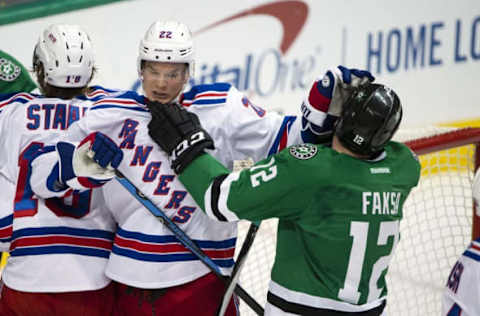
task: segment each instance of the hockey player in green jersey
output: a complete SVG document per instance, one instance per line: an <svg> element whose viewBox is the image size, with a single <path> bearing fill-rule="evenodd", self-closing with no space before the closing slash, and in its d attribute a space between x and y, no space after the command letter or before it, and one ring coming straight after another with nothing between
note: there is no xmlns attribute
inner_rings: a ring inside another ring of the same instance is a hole
<svg viewBox="0 0 480 316"><path fill-rule="evenodd" d="M0 94L4 94L18 92L30 92L37 88L36 85L23 65L14 58L5 52L0 49Z"/></svg>
<svg viewBox="0 0 480 316"><path fill-rule="evenodd" d="M417 185L420 175L420 165L414 154L404 145L390 140L399 126L402 116L401 102L394 91L384 85L368 84L356 89L343 105L340 117L335 124L331 146L306 144L289 147L279 153L257 163L251 168L232 173L203 150L211 144L211 139L192 114L174 105L164 107L152 114L150 135L170 156L174 163L183 167L176 170L185 186L208 215L220 221L235 221L241 219L256 221L274 217L279 219L276 255L265 310L268 315L381 315L386 304L387 288L385 277L395 247L399 240L399 228L404 203L411 189Z"/></svg>

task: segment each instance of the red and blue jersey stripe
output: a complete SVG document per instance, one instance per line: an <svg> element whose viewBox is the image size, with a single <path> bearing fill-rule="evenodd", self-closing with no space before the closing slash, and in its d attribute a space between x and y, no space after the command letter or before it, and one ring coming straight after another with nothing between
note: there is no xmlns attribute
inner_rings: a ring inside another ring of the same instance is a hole
<svg viewBox="0 0 480 316"><path fill-rule="evenodd" d="M131 258L137 260L151 262L163 262L192 261L199 260L198 257L183 246L176 236L172 235L151 235L129 231L119 228L116 234L112 251L114 254ZM224 240L217 241L205 240L193 240L218 266L226 268L232 267L234 263L233 259L235 250L236 238L231 238Z"/></svg>
<svg viewBox="0 0 480 316"><path fill-rule="evenodd" d="M11 241L12 234L13 214L11 214L0 219L0 243L7 243Z"/></svg>
<svg viewBox="0 0 480 316"><path fill-rule="evenodd" d="M477 240L472 241L470 245L463 254L463 255L472 259L480 262L480 238L476 239Z"/></svg>
<svg viewBox="0 0 480 316"><path fill-rule="evenodd" d="M114 98L107 97L95 102L90 109L90 111L102 109L114 108L130 110L138 111L143 112L148 112L148 110L145 106L145 97L141 96L136 93L132 91L129 91L119 96Z"/></svg>
<svg viewBox="0 0 480 316"><path fill-rule="evenodd" d="M268 154L269 156L274 154L277 153L288 146L288 136L291 128L297 117L295 116L285 116L281 126L278 132L273 144L269 150Z"/></svg>
<svg viewBox="0 0 480 316"><path fill-rule="evenodd" d="M210 104L208 105L225 103L229 91L231 87L231 85L227 83L217 83L213 84L198 85L191 88L192 89L182 95L181 100L182 105L187 107L193 104Z"/></svg>
<svg viewBox="0 0 480 316"><path fill-rule="evenodd" d="M29 102L35 98L42 97L40 96L28 93L22 92L23 93L1 94L0 95L0 110L5 106L11 103L17 102L20 103L24 104Z"/></svg>
<svg viewBox="0 0 480 316"><path fill-rule="evenodd" d="M26 228L13 231L10 252L11 257L20 256L34 255L55 254L72 254L97 257L108 258L112 247L114 233L106 230L76 228L59 226L49 227Z"/></svg>

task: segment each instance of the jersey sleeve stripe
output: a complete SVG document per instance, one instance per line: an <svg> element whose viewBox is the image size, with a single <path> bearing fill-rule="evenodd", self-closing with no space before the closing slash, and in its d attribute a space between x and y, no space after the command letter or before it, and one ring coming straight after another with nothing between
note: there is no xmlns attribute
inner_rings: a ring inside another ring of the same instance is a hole
<svg viewBox="0 0 480 316"><path fill-rule="evenodd" d="M38 227L36 228L30 228L15 230L12 235L12 243L10 249L10 253L12 257L30 255L53 254L66 253L107 258L108 258L113 242L113 233L109 231L85 229L65 227Z"/></svg>
<svg viewBox="0 0 480 316"><path fill-rule="evenodd" d="M187 100L194 100L196 96L208 94L215 94L228 93L228 92L232 86L228 83L216 83L212 84L207 84L195 85L190 91L186 92L182 95L183 98Z"/></svg>
<svg viewBox="0 0 480 316"><path fill-rule="evenodd" d="M470 246L464 253L463 255L472 259L476 261L480 261L480 243L473 241Z"/></svg>
<svg viewBox="0 0 480 316"><path fill-rule="evenodd" d="M13 214L7 216L0 219L0 242L9 242L11 241L12 231L13 218Z"/></svg>
<svg viewBox="0 0 480 316"><path fill-rule="evenodd" d="M10 251L10 255L13 257L22 256L33 255L56 254L70 254L83 255L93 257L99 257L103 258L108 259L110 255L110 250L106 250L90 248L79 247L62 245L57 245L53 246L39 247L21 248L18 248Z"/></svg>
<svg viewBox="0 0 480 316"><path fill-rule="evenodd" d="M211 194L213 184L211 184L207 189L204 196L204 204L203 209L208 216L212 218L216 218L214 214L213 215L211 199L212 192Z"/></svg>
<svg viewBox="0 0 480 316"><path fill-rule="evenodd" d="M230 190L231 183L237 180L240 175L240 171L236 171L231 173L224 178L220 185L218 201L216 204L218 205L218 212L224 216L228 221L235 221L239 220L238 216L232 211L228 208L227 203ZM216 202L211 201L214 203Z"/></svg>
<svg viewBox="0 0 480 316"><path fill-rule="evenodd" d="M44 227L26 228L13 231L13 239L24 237L38 236L45 235L62 235L81 236L95 238L101 238L111 240L113 241L114 234L110 231L94 229L86 229L69 227L61 226L56 226L52 227Z"/></svg>
<svg viewBox="0 0 480 316"><path fill-rule="evenodd" d="M220 221L227 221L226 217L221 214L218 207L218 203L220 194L220 188L221 184L226 177L227 177L226 173L225 175L218 176L213 182L210 188L211 188L210 193L211 191L211 210L216 219Z"/></svg>
<svg viewBox="0 0 480 316"><path fill-rule="evenodd" d="M140 103L134 100L128 99L124 99L114 98L116 99L110 98L104 98L98 101L93 104L95 106L102 104L124 105L130 105L140 107L144 108L142 107L144 106Z"/></svg>
<svg viewBox="0 0 480 316"><path fill-rule="evenodd" d="M113 93L118 93L119 91L114 90L106 89L100 86L94 86L91 88L95 89L93 91L86 94L87 97L90 98L95 98L99 96L107 96Z"/></svg>
<svg viewBox="0 0 480 316"><path fill-rule="evenodd" d="M288 135L291 128L297 117L293 116L286 116L283 121L281 126L272 146L271 147L268 153L269 156L274 154L280 151L286 147L288 143Z"/></svg>
<svg viewBox="0 0 480 316"><path fill-rule="evenodd" d="M113 108L115 108L129 110L141 112L148 112L148 110L143 108L137 107L132 107L120 105L116 105L111 103L110 104L100 105L95 106L90 109L90 111L102 109Z"/></svg>
<svg viewBox="0 0 480 316"><path fill-rule="evenodd" d="M173 235L153 235L136 232L132 231L128 231L119 227L116 233L116 239L118 235L119 236L125 239L137 240L142 242L159 244L178 243L179 241L177 237ZM228 248L234 246L236 242L236 238L232 238L218 241L212 240L211 241L205 240L196 240L194 241L200 245L198 246L209 248L214 248L218 249L223 248Z"/></svg>
<svg viewBox="0 0 480 316"><path fill-rule="evenodd" d="M119 228L117 232L112 250L114 254L131 258L138 260L152 262L162 262L185 261L198 260L198 258L182 245L176 237L172 235L149 235L141 233L128 231ZM206 254L223 267L231 267L233 264L233 258L235 250L236 238L230 238L230 239L214 241L215 240L193 240Z"/></svg>
<svg viewBox="0 0 480 316"><path fill-rule="evenodd" d="M18 93L1 102L0 103L0 108L1 108L10 103L17 102L25 104L26 103L34 99L35 98L31 95L27 93Z"/></svg>
<svg viewBox="0 0 480 316"><path fill-rule="evenodd" d="M191 253L188 249L179 242L173 243L163 244L147 243L143 243L136 240L132 240L123 238L117 235L115 239L115 246L124 249L126 249L140 253L150 254L165 255ZM232 246L228 248L213 249L206 247L203 248L204 251L208 253L211 258L223 259L228 258L232 258L234 254L234 247Z"/></svg>
<svg viewBox="0 0 480 316"><path fill-rule="evenodd" d="M216 104L225 103L228 95L228 92L225 91L207 90L200 93L194 93L190 92L183 95L182 105L187 107L193 104Z"/></svg>
<svg viewBox="0 0 480 316"><path fill-rule="evenodd" d="M192 261L196 261L200 259L192 253L185 253L175 254L161 255L145 253L138 252L123 248L114 245L112 249L113 254L141 261L150 262L173 262ZM231 268L234 264L233 259L219 259L213 258L206 252L219 267L226 268Z"/></svg>
<svg viewBox="0 0 480 316"><path fill-rule="evenodd" d="M196 95L194 99L206 98L217 97L225 97L227 96L227 92L209 91L201 93L200 93Z"/></svg>
<svg viewBox="0 0 480 316"><path fill-rule="evenodd" d="M215 104L221 104L226 102L226 98L220 98L216 99L210 98L203 98L199 99L195 99L192 103L192 101L184 100L182 104L187 107L193 104L203 105L210 104L208 105Z"/></svg>

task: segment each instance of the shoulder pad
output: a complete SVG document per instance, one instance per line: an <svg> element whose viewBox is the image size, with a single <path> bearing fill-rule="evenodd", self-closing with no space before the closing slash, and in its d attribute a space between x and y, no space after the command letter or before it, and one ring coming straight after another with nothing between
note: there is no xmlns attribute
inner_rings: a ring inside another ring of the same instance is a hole
<svg viewBox="0 0 480 316"><path fill-rule="evenodd" d="M207 84L197 85L193 86L190 90L182 95L181 100L182 105L187 107L193 104L204 105L208 104L211 105L225 103L228 93L230 89L235 88L229 83L216 83L212 84Z"/></svg>

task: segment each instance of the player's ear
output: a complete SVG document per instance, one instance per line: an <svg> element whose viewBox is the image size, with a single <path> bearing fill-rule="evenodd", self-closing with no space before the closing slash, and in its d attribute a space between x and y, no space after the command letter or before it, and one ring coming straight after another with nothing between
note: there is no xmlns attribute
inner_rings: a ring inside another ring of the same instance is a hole
<svg viewBox="0 0 480 316"><path fill-rule="evenodd" d="M182 83L187 84L190 77L189 65L187 64L185 64L184 77L184 82Z"/></svg>

